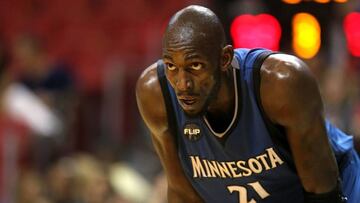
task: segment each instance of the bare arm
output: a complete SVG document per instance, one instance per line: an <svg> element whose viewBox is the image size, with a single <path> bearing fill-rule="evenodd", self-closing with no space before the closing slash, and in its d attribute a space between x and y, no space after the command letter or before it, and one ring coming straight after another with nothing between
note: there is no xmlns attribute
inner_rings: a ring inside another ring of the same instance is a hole
<svg viewBox="0 0 360 203"><path fill-rule="evenodd" d="M283 54L275 54L266 59L261 69L261 82L260 91L262 104L266 113L273 122L279 124L284 127L287 135L288 142L290 146L298 173L304 188L307 192L316 193L325 193L330 191L335 188L338 176L338 168L327 137L323 113L323 104L315 78L311 74L307 67L302 61L295 57Z"/></svg>
<svg viewBox="0 0 360 203"><path fill-rule="evenodd" d="M174 140L174 135L171 134L167 120L167 115L160 84L157 77L156 64L154 64L145 70L138 80L136 88L136 97L139 110L144 121L151 133L153 144L163 166L168 182L168 201L171 203L191 203L202 202L186 178L181 166Z"/></svg>

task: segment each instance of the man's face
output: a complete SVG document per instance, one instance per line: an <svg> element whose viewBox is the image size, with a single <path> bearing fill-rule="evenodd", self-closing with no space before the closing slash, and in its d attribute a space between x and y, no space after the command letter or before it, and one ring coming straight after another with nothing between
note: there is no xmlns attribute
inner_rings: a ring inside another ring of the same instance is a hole
<svg viewBox="0 0 360 203"><path fill-rule="evenodd" d="M167 43L163 50L163 58L166 68L166 75L168 80L175 91L179 103L187 115L194 116L204 112L209 103L215 98L220 83L219 55L217 55L208 53L209 50L205 51L201 46L197 46L196 43Z"/></svg>

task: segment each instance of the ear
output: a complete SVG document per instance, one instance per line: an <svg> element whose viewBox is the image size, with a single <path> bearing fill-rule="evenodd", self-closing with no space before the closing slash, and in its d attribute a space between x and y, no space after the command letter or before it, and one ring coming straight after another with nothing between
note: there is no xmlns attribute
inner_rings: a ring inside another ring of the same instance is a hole
<svg viewBox="0 0 360 203"><path fill-rule="evenodd" d="M226 46L222 48L221 63L221 71L227 71L227 70L231 65L231 63L233 59L234 51L232 46L230 45L226 45Z"/></svg>

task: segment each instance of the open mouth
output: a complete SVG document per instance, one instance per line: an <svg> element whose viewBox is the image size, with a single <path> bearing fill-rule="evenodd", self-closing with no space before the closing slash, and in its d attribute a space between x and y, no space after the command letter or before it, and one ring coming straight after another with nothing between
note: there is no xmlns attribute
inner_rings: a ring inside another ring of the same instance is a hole
<svg viewBox="0 0 360 203"><path fill-rule="evenodd" d="M181 102L187 105L193 105L196 101L196 99L180 99Z"/></svg>

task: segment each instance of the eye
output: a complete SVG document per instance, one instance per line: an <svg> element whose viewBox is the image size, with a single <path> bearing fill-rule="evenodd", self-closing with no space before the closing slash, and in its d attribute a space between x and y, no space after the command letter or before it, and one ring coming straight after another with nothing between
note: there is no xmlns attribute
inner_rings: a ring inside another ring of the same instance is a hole
<svg viewBox="0 0 360 203"><path fill-rule="evenodd" d="M192 65L191 63L191 68L194 70L199 70L204 66L200 63L193 63Z"/></svg>
<svg viewBox="0 0 360 203"><path fill-rule="evenodd" d="M166 63L166 68L171 71L175 70L176 68L176 66L175 65L170 63Z"/></svg>

